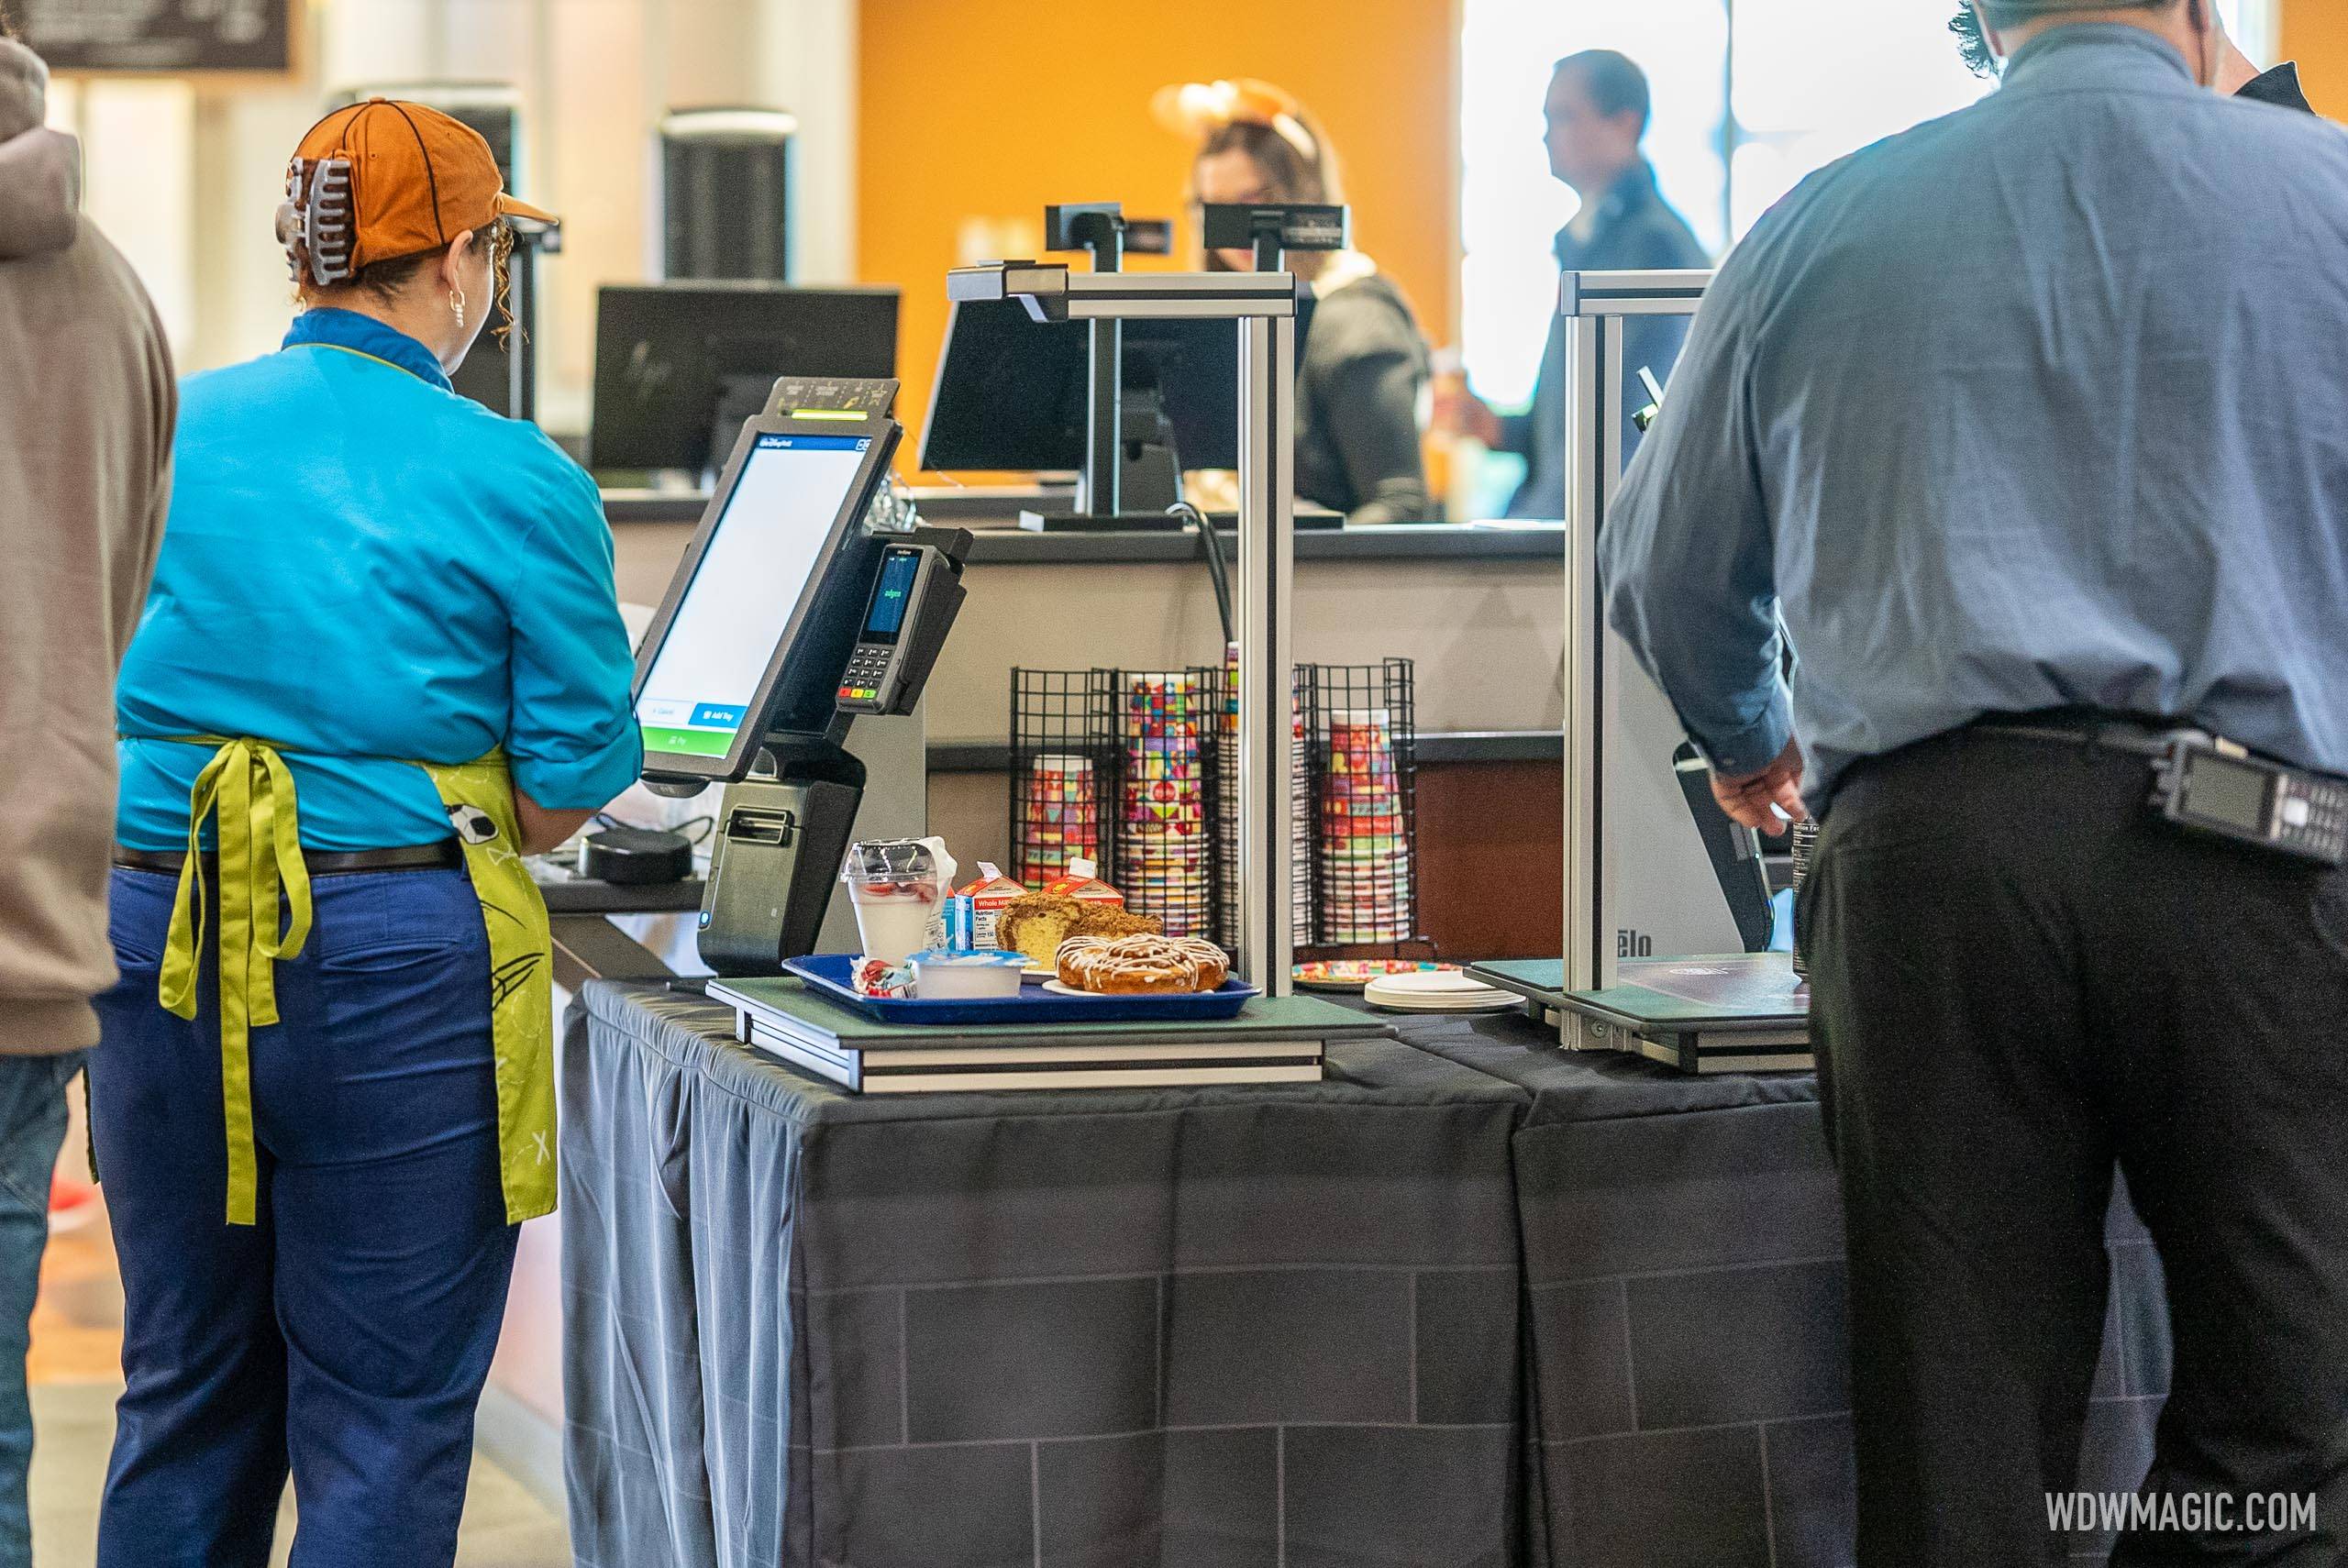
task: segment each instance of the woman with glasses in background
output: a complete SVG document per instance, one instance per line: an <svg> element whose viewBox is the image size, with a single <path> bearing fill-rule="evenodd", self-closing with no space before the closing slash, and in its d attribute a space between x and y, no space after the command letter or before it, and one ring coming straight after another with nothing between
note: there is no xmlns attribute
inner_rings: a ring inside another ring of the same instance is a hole
<svg viewBox="0 0 2348 1568"><path fill-rule="evenodd" d="M1431 355L1411 308L1401 290L1358 250L1291 253L1284 264L1313 290L1313 312L1303 340L1295 404L1294 489L1298 497L1344 513L1355 525L1438 521L1425 479L1422 444ZM1268 83L1246 79L1168 87L1158 94L1153 107L1160 123L1191 139L1196 147L1191 177L1194 205L1269 204L1335 204L1344 201L1335 152L1292 97ZM1216 250L1206 258L1211 270L1249 271L1255 262L1247 250Z"/></svg>

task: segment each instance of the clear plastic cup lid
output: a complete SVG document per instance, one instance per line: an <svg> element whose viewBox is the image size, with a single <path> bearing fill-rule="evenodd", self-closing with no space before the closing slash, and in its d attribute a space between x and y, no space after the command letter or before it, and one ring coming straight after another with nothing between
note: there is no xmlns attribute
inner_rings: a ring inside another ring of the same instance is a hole
<svg viewBox="0 0 2348 1568"><path fill-rule="evenodd" d="M1024 955L998 950L979 950L969 952L958 952L944 949L930 949L913 955L908 962L916 966L990 967L1024 966L1028 962Z"/></svg>
<svg viewBox="0 0 2348 1568"><path fill-rule="evenodd" d="M930 845L916 839L858 842L850 846L843 867L841 881L853 883L936 883L939 878L939 867Z"/></svg>

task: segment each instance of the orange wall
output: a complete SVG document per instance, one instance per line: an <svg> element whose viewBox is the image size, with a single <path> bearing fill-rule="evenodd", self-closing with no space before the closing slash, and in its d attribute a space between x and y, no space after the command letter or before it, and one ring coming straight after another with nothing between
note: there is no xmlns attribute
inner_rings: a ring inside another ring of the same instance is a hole
<svg viewBox="0 0 2348 1568"><path fill-rule="evenodd" d="M2334 119L2348 120L2348 0L2283 0L2282 53L2299 61L2303 82L2316 108Z"/></svg>
<svg viewBox="0 0 2348 1568"><path fill-rule="evenodd" d="M1181 218L1189 150L1149 116L1149 96L1166 83L1248 74L1279 83L1301 99L1340 152L1357 241L1409 294L1433 342L1450 340L1457 278L1456 20L1454 0L864 0L860 14L858 270L865 281L898 283L904 291L900 370L906 385L901 409L919 426L947 313L943 274L961 260L958 237L969 218L1035 225L1047 202L1119 200L1132 215Z"/></svg>

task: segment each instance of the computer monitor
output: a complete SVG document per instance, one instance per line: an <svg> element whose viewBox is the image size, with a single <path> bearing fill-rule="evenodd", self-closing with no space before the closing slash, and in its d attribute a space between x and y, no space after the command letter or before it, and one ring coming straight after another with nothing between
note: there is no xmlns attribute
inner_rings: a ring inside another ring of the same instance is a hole
<svg viewBox="0 0 2348 1568"><path fill-rule="evenodd" d="M1075 470L1084 466L1090 370L1088 322L1037 322L1020 300L955 302L934 385L919 458L925 469ZM1184 470L1237 467L1238 330L1235 320L1135 318L1123 322L1123 381L1128 395L1155 392L1172 427L1177 457ZM1297 346L1300 363L1311 312L1310 294L1300 299Z"/></svg>
<svg viewBox="0 0 2348 1568"><path fill-rule="evenodd" d="M725 457L742 421L759 413L775 381L783 375L875 379L895 375L899 291L892 287L808 288L761 282L692 282L603 287L598 294L591 458L596 469L708 470Z"/></svg>
<svg viewBox="0 0 2348 1568"><path fill-rule="evenodd" d="M860 525L895 447L900 427L885 419L856 432L816 420L761 416L746 425L638 655L634 694L648 777L716 780L742 778L759 742L775 730L822 734L834 715L840 675L860 628L879 545Z"/></svg>

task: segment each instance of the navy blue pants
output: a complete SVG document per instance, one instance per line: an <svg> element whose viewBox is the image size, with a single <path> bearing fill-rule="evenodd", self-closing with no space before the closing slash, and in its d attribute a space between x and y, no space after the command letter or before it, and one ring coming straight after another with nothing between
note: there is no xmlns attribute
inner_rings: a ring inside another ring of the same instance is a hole
<svg viewBox="0 0 2348 1568"><path fill-rule="evenodd" d="M516 1242L503 1215L488 1009L489 957L479 902L460 870L417 870L320 878L314 882L315 927L303 954L276 966L281 1024L253 1032L250 1056L260 1188L256 1226L226 1224L227 1167L216 1000L216 934L207 933L197 1019L185 1022L161 1009L155 992L175 880L161 874L116 870L110 930L124 979L99 1002L105 1032L89 1063L96 1154L124 1276L126 1387L99 1524L99 1568L263 1568L289 1468L296 1498L295 1568L424 1568L452 1562L471 1450L473 1418L499 1331Z"/></svg>

